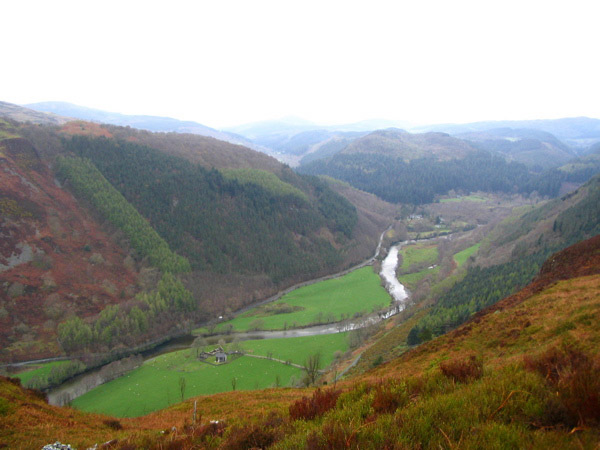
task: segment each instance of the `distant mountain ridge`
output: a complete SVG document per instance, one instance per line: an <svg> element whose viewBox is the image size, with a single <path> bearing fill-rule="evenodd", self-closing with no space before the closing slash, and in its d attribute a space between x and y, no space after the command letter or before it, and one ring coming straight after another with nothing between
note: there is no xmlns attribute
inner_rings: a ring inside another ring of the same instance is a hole
<svg viewBox="0 0 600 450"><path fill-rule="evenodd" d="M293 166L298 165L303 158L307 158L305 162L325 156L330 156L334 152L344 147L340 142L348 143L375 130L406 125L406 123L382 119L366 120L354 123L335 125L321 125L294 117L284 118L284 119L251 123L229 128L228 130L242 135L251 140L279 159ZM336 142L333 147L324 150L322 156L318 151L329 142Z"/></svg>
<svg viewBox="0 0 600 450"><path fill-rule="evenodd" d="M435 132L412 134L400 129L392 128L388 129L375 131L350 143L340 154L379 154L399 158L405 161L426 157L441 160L463 158L468 154L477 150L464 140L460 140L445 133Z"/></svg>
<svg viewBox="0 0 600 450"><path fill-rule="evenodd" d="M73 119L50 113L38 111L7 102L0 101L0 116L5 117L20 122L28 122L36 124L55 125L61 125Z"/></svg>
<svg viewBox="0 0 600 450"><path fill-rule="evenodd" d="M576 156L576 152L567 145L550 133L544 131L529 129L498 128L482 131L457 134L455 137L466 140L476 147L485 150L497 152L503 155L508 159L523 163L532 169L539 171L552 168L565 163Z"/></svg>
<svg viewBox="0 0 600 450"><path fill-rule="evenodd" d="M585 148L597 142L600 142L600 119L585 117L574 117L570 118L551 119L541 120L524 120L486 121L463 124L438 124L416 127L410 130L414 132L437 131L444 132L455 135L464 133L477 132L501 128L528 129L544 131L552 134L569 145L580 148Z"/></svg>
<svg viewBox="0 0 600 450"><path fill-rule="evenodd" d="M38 111L76 118L82 120L131 127L156 132L167 132L188 133L211 137L228 142L248 146L252 146L251 142L241 136L217 130L193 121L184 121L167 117L144 115L128 115L85 107L65 102L40 102L24 105L28 108Z"/></svg>

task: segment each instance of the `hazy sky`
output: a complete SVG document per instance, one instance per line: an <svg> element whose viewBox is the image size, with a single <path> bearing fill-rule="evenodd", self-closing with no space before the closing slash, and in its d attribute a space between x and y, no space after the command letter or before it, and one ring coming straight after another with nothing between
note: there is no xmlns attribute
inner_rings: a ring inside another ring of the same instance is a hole
<svg viewBox="0 0 600 450"><path fill-rule="evenodd" d="M264 1L258 0L162 1L38 1L16 0L2 2L0 100L21 104L57 100L123 113L161 115L196 121L215 127L292 115L323 123L340 123L372 118L384 118L420 123L461 122L496 119L524 119L587 116L600 118L600 68L598 27L599 1L460 0L360 1Z"/></svg>

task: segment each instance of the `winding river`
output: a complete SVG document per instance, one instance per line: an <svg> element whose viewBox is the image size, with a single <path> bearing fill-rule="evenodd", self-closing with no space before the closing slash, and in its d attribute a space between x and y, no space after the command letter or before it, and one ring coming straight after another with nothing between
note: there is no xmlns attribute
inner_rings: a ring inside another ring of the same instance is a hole
<svg viewBox="0 0 600 450"><path fill-rule="evenodd" d="M230 333L235 339L240 340L298 337L339 333L369 326L390 318L404 309L409 293L397 279L396 274L399 249L409 241L392 246L382 264L380 275L384 281L385 285L393 300L391 306L387 309L361 318L330 324L294 329L270 331L254 331ZM73 378L48 393L49 403L55 405L63 405L109 380L102 376L102 368L98 368ZM301 287L321 281L342 276L356 269L372 264L377 258L381 250L383 238L388 229L381 234L375 254L367 260L357 265L338 273L295 285L262 302L252 305L252 307L277 300L283 295ZM144 353L142 359L147 360L160 354L189 348L196 336L185 336L170 341ZM245 308L237 312L240 314L250 308Z"/></svg>

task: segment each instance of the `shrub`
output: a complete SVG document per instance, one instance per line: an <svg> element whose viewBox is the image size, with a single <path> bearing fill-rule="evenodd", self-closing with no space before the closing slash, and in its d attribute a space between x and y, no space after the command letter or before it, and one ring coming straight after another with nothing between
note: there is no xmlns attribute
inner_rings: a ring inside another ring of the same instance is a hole
<svg viewBox="0 0 600 450"><path fill-rule="evenodd" d="M307 439L306 446L306 450L336 449L349 448L353 448L355 443L355 435L343 424L336 422L329 422L324 424L321 430L321 433L314 432L309 435Z"/></svg>
<svg viewBox="0 0 600 450"><path fill-rule="evenodd" d="M553 422L562 422L568 426L585 425L592 423L600 423L600 357L592 358L570 345L565 345L560 348L552 347L537 355L524 357L525 369L539 373L557 393L554 402L548 404L546 414Z"/></svg>
<svg viewBox="0 0 600 450"><path fill-rule="evenodd" d="M281 437L277 430L272 428L266 427L259 424L253 424L240 427L236 427L232 429L227 438L227 439L221 448L234 450L242 449L265 448L269 447Z"/></svg>
<svg viewBox="0 0 600 450"><path fill-rule="evenodd" d="M399 385L393 381L386 381L388 382L383 382L376 386L372 403L372 408L376 414L393 413L398 408L404 405L408 402L408 394L404 386Z"/></svg>
<svg viewBox="0 0 600 450"><path fill-rule="evenodd" d="M222 421L210 421L210 422L196 426L188 425L184 428L184 432L196 439L204 440L210 437L221 437L226 429L226 423Z"/></svg>
<svg viewBox="0 0 600 450"><path fill-rule="evenodd" d="M123 428L121 424L118 420L114 419L108 419L103 421L104 425L105 425L109 428L113 429L114 430L119 430L123 429Z"/></svg>
<svg viewBox="0 0 600 450"><path fill-rule="evenodd" d="M552 383L557 383L561 376L561 372L574 369L587 361L588 357L580 351L569 345L560 348L556 347L552 347L537 355L530 356L526 355L524 358L524 364L526 369L538 373Z"/></svg>
<svg viewBox="0 0 600 450"><path fill-rule="evenodd" d="M0 397L0 416L4 416L8 415L12 408L11 409L11 404L9 403L7 399Z"/></svg>
<svg viewBox="0 0 600 450"><path fill-rule="evenodd" d="M309 420L322 415L336 406L337 400L341 392L338 390L332 390L322 391L321 389L317 389L313 394L311 398L305 397L297 401L289 407L289 413L292 420Z"/></svg>
<svg viewBox="0 0 600 450"><path fill-rule="evenodd" d="M440 364L440 369L443 375L456 381L465 383L476 379L480 379L483 375L483 360L472 355L467 358L462 358L446 361Z"/></svg>

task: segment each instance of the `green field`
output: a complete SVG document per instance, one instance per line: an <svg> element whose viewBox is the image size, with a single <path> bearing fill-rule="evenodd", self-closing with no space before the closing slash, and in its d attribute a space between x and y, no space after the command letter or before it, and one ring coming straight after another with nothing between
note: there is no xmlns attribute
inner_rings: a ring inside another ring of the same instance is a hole
<svg viewBox="0 0 600 450"><path fill-rule="evenodd" d="M124 376L98 387L73 401L73 406L81 410L108 414L120 417L133 417L143 415L166 407L181 400L180 379L185 379L185 389L184 398L233 390L231 380L236 379L236 390L249 390L280 386L290 386L301 380L304 372L300 369L280 362L246 356L242 356L227 363L215 366L198 361L195 357L196 349L187 349L158 356L145 362L141 367L132 371ZM320 352L322 369L330 364L336 351L344 351L348 350L347 332L330 335L262 340L240 342L239 346L251 354L265 356L272 352L272 357L302 364L308 356Z"/></svg>
<svg viewBox="0 0 600 450"><path fill-rule="evenodd" d="M277 362L243 356L216 367L197 361L189 349L164 355L148 361L142 366L126 375L96 388L73 401L72 406L85 411L103 413L121 417L135 417L155 411L181 401L180 379L185 379L185 389L184 398L232 390L232 380L236 379L236 390L248 390L265 388L275 386L278 377L282 386L289 386L292 377L299 381L303 370Z"/></svg>
<svg viewBox="0 0 600 450"><path fill-rule="evenodd" d="M50 375L52 368L62 366L70 363L70 361L55 361L33 366L27 370L10 376L12 376L20 379L22 384L24 385L28 382L34 377L38 377L44 379Z"/></svg>
<svg viewBox="0 0 600 450"><path fill-rule="evenodd" d="M235 331L245 331L254 329L271 330L280 330L304 326L317 323L336 322L362 312L369 313L373 310L384 308L390 304L391 298L381 283L379 275L373 272L372 267L364 267L339 278L324 281L297 289L284 296L278 301L262 307L255 308L228 322L221 324L217 330L232 326ZM292 310L287 313L273 313L278 308ZM202 333L204 329L198 329L195 333Z"/></svg>
<svg viewBox="0 0 600 450"><path fill-rule="evenodd" d="M404 271L408 270L412 265L425 263L432 265L436 263L438 258L438 250L435 244L417 244L404 247L399 251L402 256L402 264L400 269Z"/></svg>
<svg viewBox="0 0 600 450"><path fill-rule="evenodd" d="M419 281L423 279L426 276L432 274L437 274L440 270L440 266L435 267L431 269L427 268L415 273L406 274L398 276L398 280L409 289L414 289Z"/></svg>
<svg viewBox="0 0 600 450"><path fill-rule="evenodd" d="M321 354L321 361L323 369L332 363L336 351L344 352L348 350L348 332L325 335L312 336L297 338L285 338L262 340L243 341L239 343L246 353L257 355L266 356L270 353L273 358L291 362L302 365L310 355L317 353Z"/></svg>
<svg viewBox="0 0 600 450"><path fill-rule="evenodd" d="M487 201L487 198L482 196L476 195L468 195L470 196L458 197L448 198L444 199L440 199L440 203L450 203L466 201L480 202L484 202Z"/></svg>
<svg viewBox="0 0 600 450"><path fill-rule="evenodd" d="M480 243L478 243L462 251L455 254L453 258L459 268L461 266L468 260L468 258L472 255L479 249L480 245Z"/></svg>

